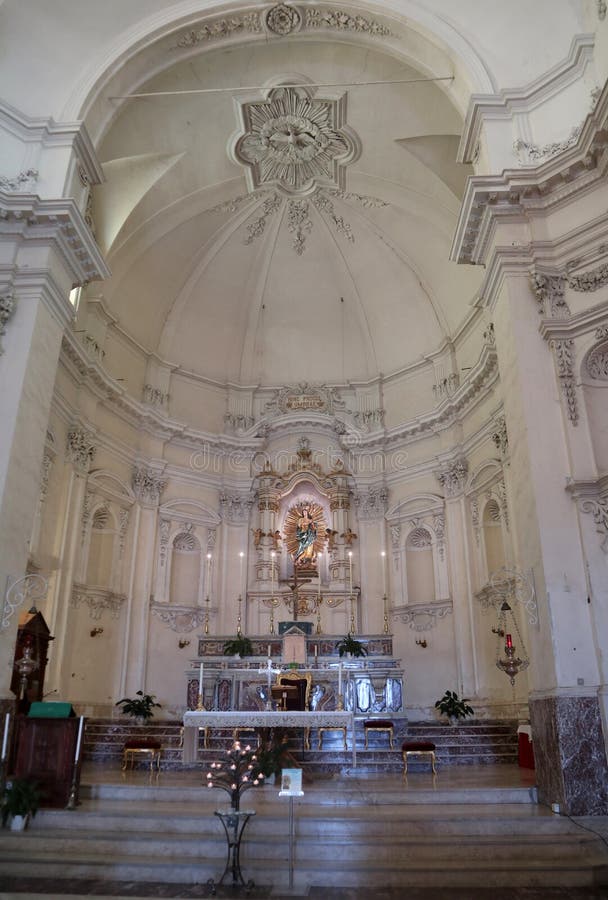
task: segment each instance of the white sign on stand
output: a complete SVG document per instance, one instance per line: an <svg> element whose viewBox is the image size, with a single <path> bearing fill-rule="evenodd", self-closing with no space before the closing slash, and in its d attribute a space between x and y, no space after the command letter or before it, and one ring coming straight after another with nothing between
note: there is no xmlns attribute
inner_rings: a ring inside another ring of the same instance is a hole
<svg viewBox="0 0 608 900"><path fill-rule="evenodd" d="M281 769L281 789L279 792L279 796L289 797L289 888L293 889L294 857L294 824L293 801L294 797L301 797L305 795L302 789L302 770L297 768Z"/></svg>

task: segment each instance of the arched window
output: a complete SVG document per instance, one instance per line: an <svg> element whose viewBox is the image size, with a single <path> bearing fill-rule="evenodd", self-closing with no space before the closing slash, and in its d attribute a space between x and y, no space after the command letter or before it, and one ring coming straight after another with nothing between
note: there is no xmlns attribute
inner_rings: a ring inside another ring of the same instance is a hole
<svg viewBox="0 0 608 900"><path fill-rule="evenodd" d="M406 541L406 563L408 603L430 602L435 600L435 585L432 544L432 538L430 532L422 527L416 527L409 534Z"/></svg>
<svg viewBox="0 0 608 900"><path fill-rule="evenodd" d="M169 595L171 603L182 605L196 605L199 598L201 567L201 546L197 538L192 532L193 526L189 525L174 538L172 545L170 589Z"/></svg>

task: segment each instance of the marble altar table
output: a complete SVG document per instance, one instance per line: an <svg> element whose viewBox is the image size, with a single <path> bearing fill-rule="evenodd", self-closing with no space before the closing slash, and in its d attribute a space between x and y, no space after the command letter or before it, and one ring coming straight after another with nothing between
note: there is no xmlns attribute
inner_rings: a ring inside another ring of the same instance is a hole
<svg viewBox="0 0 608 900"><path fill-rule="evenodd" d="M198 728L271 728L275 727L288 728L318 728L345 727L349 729L351 734L353 766L356 766L356 749L354 715L351 711L252 711L239 710L234 711L189 711L184 714L183 721L184 728L183 763L195 762L197 757Z"/></svg>

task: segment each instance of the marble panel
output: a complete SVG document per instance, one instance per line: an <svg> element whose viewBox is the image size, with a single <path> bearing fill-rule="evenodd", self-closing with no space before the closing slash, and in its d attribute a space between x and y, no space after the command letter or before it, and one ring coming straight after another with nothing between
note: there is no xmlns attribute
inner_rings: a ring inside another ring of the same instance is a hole
<svg viewBox="0 0 608 900"><path fill-rule="evenodd" d="M596 697L555 696L530 700L530 716L532 728L539 801L548 805L559 804L561 812L570 815L604 815L608 813L608 768L599 705Z"/></svg>

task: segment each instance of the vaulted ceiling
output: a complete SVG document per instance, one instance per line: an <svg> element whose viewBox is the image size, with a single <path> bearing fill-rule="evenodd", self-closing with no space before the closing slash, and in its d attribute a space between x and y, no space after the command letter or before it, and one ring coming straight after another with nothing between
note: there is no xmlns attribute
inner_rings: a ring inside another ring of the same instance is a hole
<svg viewBox="0 0 608 900"><path fill-rule="evenodd" d="M381 31L371 47L344 35L321 36L302 32L280 39L246 42L228 48L204 42L176 47L170 63L137 89L157 96L129 100L120 107L99 148L107 182L96 189L93 208L98 238L107 255L114 276L104 287L105 300L122 325L147 351L209 378L246 384L284 384L299 380L334 382L365 380L400 369L434 351L453 335L468 312L478 284L478 272L447 261L467 169L454 161L462 122L442 82L422 82L425 74L406 64L384 46Z"/></svg>

